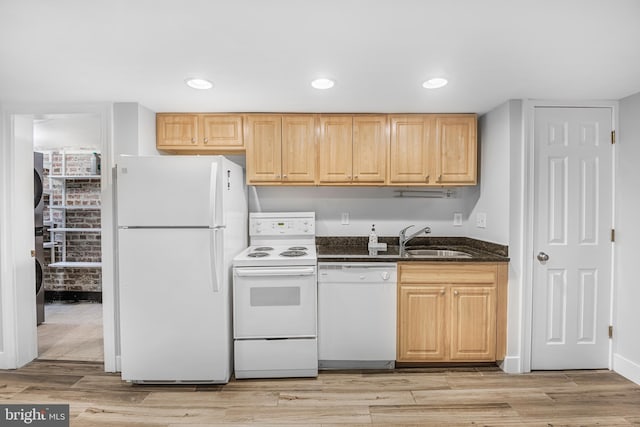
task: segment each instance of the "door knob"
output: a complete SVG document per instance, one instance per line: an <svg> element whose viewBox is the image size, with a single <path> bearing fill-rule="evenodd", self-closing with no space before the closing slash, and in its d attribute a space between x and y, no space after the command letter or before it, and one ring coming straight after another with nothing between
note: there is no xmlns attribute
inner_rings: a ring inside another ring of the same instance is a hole
<svg viewBox="0 0 640 427"><path fill-rule="evenodd" d="M545 253L544 252L540 252L537 256L537 258L540 262L544 262L549 260L549 256Z"/></svg>

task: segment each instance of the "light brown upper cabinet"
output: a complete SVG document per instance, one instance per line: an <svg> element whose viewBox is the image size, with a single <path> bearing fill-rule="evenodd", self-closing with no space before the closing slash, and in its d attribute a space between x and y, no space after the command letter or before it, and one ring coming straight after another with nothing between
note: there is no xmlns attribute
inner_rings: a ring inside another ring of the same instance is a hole
<svg viewBox="0 0 640 427"><path fill-rule="evenodd" d="M471 185L477 183L477 138L476 134L477 124L475 115L438 115L435 120L436 134L435 172L437 176L436 184L448 185Z"/></svg>
<svg viewBox="0 0 640 427"><path fill-rule="evenodd" d="M390 139L389 162L390 171L389 176L389 184L416 185L426 185L435 183L433 166L431 161L435 151L432 146L433 118L428 115L408 115L404 116L392 115L390 119Z"/></svg>
<svg viewBox="0 0 640 427"><path fill-rule="evenodd" d="M247 182L254 185L299 184L314 184L316 174L315 163L315 115L264 115L256 114L247 116L246 137L247 148L246 152Z"/></svg>
<svg viewBox="0 0 640 427"><path fill-rule="evenodd" d="M446 115L435 114L431 115L390 115L391 128L389 185L430 185L434 186L475 185L477 181L477 120L475 114L456 114Z"/></svg>
<svg viewBox="0 0 640 427"><path fill-rule="evenodd" d="M227 154L242 153L245 149L243 135L243 115L223 114L178 114L158 113L156 117L157 133L157 146L158 150L175 153L208 154Z"/></svg>
<svg viewBox="0 0 640 427"><path fill-rule="evenodd" d="M383 185L385 181L386 169L386 151L387 145L386 116L376 115L324 115L319 118L320 132L320 137L318 153L319 175L319 185L351 184L360 185L372 184L377 185Z"/></svg>

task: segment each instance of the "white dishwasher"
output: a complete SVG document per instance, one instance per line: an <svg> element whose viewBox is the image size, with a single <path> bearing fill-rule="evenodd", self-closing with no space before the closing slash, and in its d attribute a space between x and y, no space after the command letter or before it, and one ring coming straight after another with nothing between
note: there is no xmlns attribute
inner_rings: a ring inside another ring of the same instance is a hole
<svg viewBox="0 0 640 427"><path fill-rule="evenodd" d="M396 348L396 302L397 268L395 263L366 262L362 263L328 263L320 262L318 266L318 365L320 369L391 369L395 368Z"/></svg>

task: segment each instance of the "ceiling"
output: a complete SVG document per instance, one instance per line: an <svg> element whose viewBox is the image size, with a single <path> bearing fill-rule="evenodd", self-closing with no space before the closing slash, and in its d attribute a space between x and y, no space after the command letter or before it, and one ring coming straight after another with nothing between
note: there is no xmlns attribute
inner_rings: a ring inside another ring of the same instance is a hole
<svg viewBox="0 0 640 427"><path fill-rule="evenodd" d="M0 0L0 103L58 103L137 102L155 111L327 112L486 112L508 99L525 98L574 100L593 99L619 99L640 91L640 0L323 0L55 0ZM199 91L187 87L183 81L190 76L205 77L216 85L209 91ZM450 85L434 91L421 88L422 82L433 75L447 77ZM319 91L310 87L311 79L324 75L337 80L333 89Z"/></svg>

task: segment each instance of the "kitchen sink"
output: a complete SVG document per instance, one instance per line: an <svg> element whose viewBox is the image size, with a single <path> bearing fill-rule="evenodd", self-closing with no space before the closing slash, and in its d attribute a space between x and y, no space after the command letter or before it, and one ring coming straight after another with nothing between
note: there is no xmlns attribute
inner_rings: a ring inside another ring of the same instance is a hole
<svg viewBox="0 0 640 427"><path fill-rule="evenodd" d="M470 258L473 256L467 252L455 250L435 249L412 249L410 248L405 250L405 257L426 258Z"/></svg>

